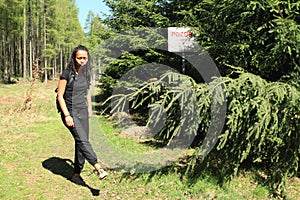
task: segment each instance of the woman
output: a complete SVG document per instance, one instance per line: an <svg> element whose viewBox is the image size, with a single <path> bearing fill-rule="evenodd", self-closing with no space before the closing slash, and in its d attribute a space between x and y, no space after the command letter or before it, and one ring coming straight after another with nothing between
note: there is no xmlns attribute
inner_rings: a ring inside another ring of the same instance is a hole
<svg viewBox="0 0 300 200"><path fill-rule="evenodd" d="M90 70L89 53L86 47L79 45L74 49L66 69L62 73L58 84L57 97L61 110L61 117L64 124L69 130L73 136L75 141L74 178L79 177L84 165L86 159L95 169L100 179L107 177L107 172L103 169L101 167L97 160L96 155L89 141L89 116L92 109L88 109L91 105L90 97L89 93L90 77Z"/></svg>

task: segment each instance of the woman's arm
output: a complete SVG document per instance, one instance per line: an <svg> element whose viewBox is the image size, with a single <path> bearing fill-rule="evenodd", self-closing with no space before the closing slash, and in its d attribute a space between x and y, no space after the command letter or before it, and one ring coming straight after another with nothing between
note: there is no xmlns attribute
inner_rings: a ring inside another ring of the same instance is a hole
<svg viewBox="0 0 300 200"><path fill-rule="evenodd" d="M63 97L66 88L67 82L68 81L64 79L60 79L62 80L59 80L58 85L57 97L61 110L61 111L65 117L66 124L69 126L74 127L74 125L73 118L71 117L66 105L65 101Z"/></svg>
<svg viewBox="0 0 300 200"><path fill-rule="evenodd" d="M89 117L92 117L92 111L93 113L92 108L92 104L90 91L88 88L86 98L88 109L88 113Z"/></svg>

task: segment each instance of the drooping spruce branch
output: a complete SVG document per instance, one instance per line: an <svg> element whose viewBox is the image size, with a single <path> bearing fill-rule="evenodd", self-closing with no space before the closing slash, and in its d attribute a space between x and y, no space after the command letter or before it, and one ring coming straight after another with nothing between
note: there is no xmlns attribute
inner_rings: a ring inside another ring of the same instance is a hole
<svg viewBox="0 0 300 200"><path fill-rule="evenodd" d="M245 72L239 72L237 78L224 77L216 79L211 84L197 84L189 77L171 72L165 74L155 82L145 83L139 87L134 87L124 84L127 93L117 97L114 110L123 111L126 102L131 102L131 110L140 107L146 107L152 110L149 115L147 125L154 128L160 121L164 121L164 126L156 133L156 139L164 141L168 145L181 134L186 134L187 137L195 137L199 140L194 142L195 148L200 148L206 135L211 122L212 113L211 104L221 105L225 97L221 90L225 91L227 107L225 123L222 133L214 150L221 162L220 171L224 172L224 176L235 175L241 170L241 166L245 163L252 165L259 165L274 191L283 194L285 179L290 175L296 174L298 169L300 144L299 126L300 104L300 92L295 88L285 83L277 82L269 82L256 75ZM225 87L220 90L220 84ZM190 159L193 164L198 163ZM194 120L198 123L190 123ZM212 96L212 91L216 94Z"/></svg>

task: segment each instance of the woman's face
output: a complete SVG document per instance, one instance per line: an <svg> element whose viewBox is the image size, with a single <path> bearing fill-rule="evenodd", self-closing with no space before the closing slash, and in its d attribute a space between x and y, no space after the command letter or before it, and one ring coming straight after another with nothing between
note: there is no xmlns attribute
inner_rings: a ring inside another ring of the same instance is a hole
<svg viewBox="0 0 300 200"><path fill-rule="evenodd" d="M76 52L75 61L76 59L76 67L79 68L85 65L88 61L88 52L84 50L80 50Z"/></svg>

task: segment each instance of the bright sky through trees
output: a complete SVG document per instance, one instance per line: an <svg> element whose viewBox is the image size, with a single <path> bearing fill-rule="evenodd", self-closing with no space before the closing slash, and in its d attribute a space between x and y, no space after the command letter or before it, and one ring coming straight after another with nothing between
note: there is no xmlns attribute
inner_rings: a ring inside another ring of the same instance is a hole
<svg viewBox="0 0 300 200"><path fill-rule="evenodd" d="M104 13L108 13L109 11L109 9L102 0L76 0L76 4L79 9L79 13L78 15L81 26L84 28L86 19L89 11L91 11L90 10L94 12L94 14L99 14L100 16L100 18L103 14Z"/></svg>

